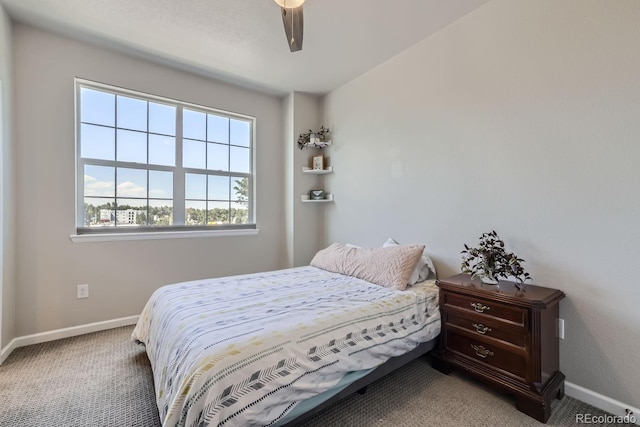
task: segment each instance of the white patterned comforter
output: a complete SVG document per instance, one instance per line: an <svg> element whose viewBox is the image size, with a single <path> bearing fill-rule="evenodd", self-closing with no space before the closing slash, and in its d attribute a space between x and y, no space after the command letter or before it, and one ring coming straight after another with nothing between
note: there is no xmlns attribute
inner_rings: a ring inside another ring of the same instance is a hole
<svg viewBox="0 0 640 427"><path fill-rule="evenodd" d="M392 290L361 280L308 266L270 272L196 281L165 286L155 291L147 303L133 332L132 338L144 344L153 370L159 414L164 426L233 426L272 425L292 410L298 402L330 389L348 372L373 368L392 357L408 352L419 344L435 337L441 330L437 305L437 288L430 282L401 291Z"/></svg>

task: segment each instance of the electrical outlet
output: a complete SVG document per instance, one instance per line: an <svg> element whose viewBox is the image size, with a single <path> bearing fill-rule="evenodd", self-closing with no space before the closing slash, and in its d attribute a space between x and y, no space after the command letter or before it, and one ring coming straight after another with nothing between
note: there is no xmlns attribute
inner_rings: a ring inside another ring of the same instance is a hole
<svg viewBox="0 0 640 427"><path fill-rule="evenodd" d="M558 319L558 336L560 339L564 339L565 338L565 334L564 319Z"/></svg>
<svg viewBox="0 0 640 427"><path fill-rule="evenodd" d="M78 299L83 298L88 298L89 296L89 285L87 284L80 284L82 285L77 285L77 297Z"/></svg>

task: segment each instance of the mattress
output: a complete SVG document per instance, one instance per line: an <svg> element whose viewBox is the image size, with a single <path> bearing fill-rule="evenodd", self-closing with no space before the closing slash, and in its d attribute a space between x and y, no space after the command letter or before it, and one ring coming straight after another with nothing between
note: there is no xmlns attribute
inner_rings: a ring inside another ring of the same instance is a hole
<svg viewBox="0 0 640 427"><path fill-rule="evenodd" d="M437 302L438 291L432 282L423 282L404 291L391 290L359 279L308 266L270 272L195 281L165 286L157 290L148 301L133 332L132 339L144 344L152 366L159 414L164 426L250 425L274 425L291 413L299 403L336 387L349 372L369 370L436 337L441 329Z"/></svg>

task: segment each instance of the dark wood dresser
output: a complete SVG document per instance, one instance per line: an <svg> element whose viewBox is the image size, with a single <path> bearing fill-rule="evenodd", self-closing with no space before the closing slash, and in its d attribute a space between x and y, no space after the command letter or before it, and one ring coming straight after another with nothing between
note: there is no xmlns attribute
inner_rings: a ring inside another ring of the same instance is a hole
<svg viewBox="0 0 640 427"><path fill-rule="evenodd" d="M566 296L562 291L528 284L525 291L519 291L513 282L501 281L496 285L483 284L478 277L471 280L469 275L460 274L449 278L438 281L442 322L440 349L432 356L433 367L447 374L453 368L459 368L495 387L514 395L517 409L542 422L546 422L551 414L552 399L564 397L564 376L559 370L559 340L557 336L557 323L559 315L559 301Z"/></svg>

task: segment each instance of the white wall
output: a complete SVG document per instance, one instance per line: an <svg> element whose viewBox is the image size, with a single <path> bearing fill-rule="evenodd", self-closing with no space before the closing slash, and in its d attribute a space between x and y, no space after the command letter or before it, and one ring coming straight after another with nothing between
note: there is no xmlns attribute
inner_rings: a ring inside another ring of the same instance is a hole
<svg viewBox="0 0 640 427"><path fill-rule="evenodd" d="M283 113L281 99L233 86L90 45L16 23L14 27L15 75L15 110L17 206L17 248L16 337L39 332L138 314L153 290L164 284L194 279L277 269L287 265L281 241L284 237L283 157L281 151ZM68 237L75 232L74 202L75 163L74 154L74 80L75 76L140 91L254 116L257 120L256 148L257 214L258 235L251 236L97 243L72 243ZM75 298L76 284L90 284L90 298L80 300Z"/></svg>
<svg viewBox="0 0 640 427"><path fill-rule="evenodd" d="M640 2L633 0L602 1L596 0L494 0L387 62L329 94L325 99L325 123L334 128L332 155L336 173L328 179L335 194L344 194L329 212L326 240L379 246L388 237L426 244L442 277L458 272L463 243L474 244L481 233L495 229L521 258L537 283L560 289L568 296L561 304L561 314L566 320L566 339L561 342L561 368L571 382L636 407L640 406L640 311L636 269L640 255L640 167L640 48Z"/></svg>
<svg viewBox="0 0 640 427"><path fill-rule="evenodd" d="M284 101L287 118L285 125L284 152L286 157L285 164L285 202L287 233L287 246L288 266L293 267L308 265L315 254L321 247L324 234L324 205L301 202L301 195L308 194L311 189L321 189L324 185L323 176L305 174L301 172L303 166L311 166L311 157L324 153L321 149L299 149L297 144L298 136L302 133L321 128L318 119L321 114L321 106L320 99L316 96L304 93L295 92L289 94Z"/></svg>
<svg viewBox="0 0 640 427"><path fill-rule="evenodd" d="M12 131L12 83L13 79L12 70L12 26L9 18L2 6L0 5L0 150L2 156L0 162L0 351L14 338L15 330L14 326L15 270L14 195L13 162Z"/></svg>

